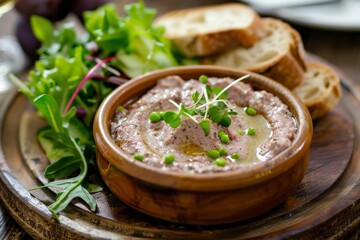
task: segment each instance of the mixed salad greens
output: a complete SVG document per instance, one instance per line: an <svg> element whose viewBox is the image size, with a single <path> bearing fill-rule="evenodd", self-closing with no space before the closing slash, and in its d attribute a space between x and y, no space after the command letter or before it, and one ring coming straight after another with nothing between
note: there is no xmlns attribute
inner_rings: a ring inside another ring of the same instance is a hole
<svg viewBox="0 0 360 240"><path fill-rule="evenodd" d="M36 16L32 17L31 22L34 34L43 43L39 52L40 56L29 76L27 82L23 82L14 76L10 76L18 88L33 104L41 116L47 120L49 126L38 130L37 138L45 152L50 162L44 173L49 182L40 188L54 188L58 189L55 202L48 207L55 218L73 199L78 198L84 200L92 211L96 211L96 202L91 193L101 191L101 187L88 182L89 168L95 167L95 146L92 133L92 124L93 118L100 103L115 86L114 83L120 84L128 79L132 78L149 71L179 65L173 53L169 42L163 37L164 29L152 26L152 21L156 13L154 9L146 8L142 1L125 6L126 17L119 16L114 5L106 5L94 11L85 13L84 17L85 33L78 34L73 23L64 23L60 28L55 28L52 23L44 18Z"/></svg>

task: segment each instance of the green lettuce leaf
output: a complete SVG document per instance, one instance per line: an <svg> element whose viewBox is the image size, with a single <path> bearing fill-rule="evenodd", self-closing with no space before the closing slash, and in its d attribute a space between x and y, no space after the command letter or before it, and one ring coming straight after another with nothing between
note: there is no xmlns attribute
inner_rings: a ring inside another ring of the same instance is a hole
<svg viewBox="0 0 360 240"><path fill-rule="evenodd" d="M97 64L96 60L116 56L115 60L106 64L115 70L108 72L105 68L97 70L97 73L105 77L113 76L116 71L124 73L130 77L135 77L146 72L178 65L178 62L174 56L169 41L164 38L164 29L152 26L152 22L156 13L154 9L147 8L142 1L124 7L127 16L123 17L119 16L114 5L106 5L94 11L85 13L84 17L86 33L79 35L76 30L75 24L70 22L55 26L47 19L37 16L31 17L31 23L35 36L41 41L42 46L39 50L39 59L35 64L34 69L29 73L28 81L24 82L13 76L10 77L20 90L36 108L40 116L46 119L49 126L38 130L37 137L40 144L49 159L50 164L46 169L44 175L51 181L40 188L46 187L59 189L55 202L48 207L56 219L58 213L64 209L75 198L79 198L85 201L91 210L96 210L96 202L90 193L101 191L100 187L88 182L88 169L90 165L95 166L96 149L92 133L92 121L99 105L112 89L101 81L88 77L89 70ZM66 114L64 112L71 97L83 79L88 79L77 94L70 110ZM169 116L173 127L179 125L179 117ZM78 109L84 110L86 115L82 118L77 118L76 113ZM94 51L87 48L89 42L96 43L98 49Z"/></svg>
<svg viewBox="0 0 360 240"><path fill-rule="evenodd" d="M146 8L143 2L139 2L127 6L125 10L129 15L123 19L117 16L115 5L107 5L93 12L89 12L85 14L85 27L90 34L92 40L96 42L104 55L116 54L117 60L112 64L124 72L130 77L135 77L150 71L178 65L176 60L172 53L170 43L163 36L164 32L164 28L157 28L152 26L152 22L156 12L154 9Z"/></svg>
<svg viewBox="0 0 360 240"><path fill-rule="evenodd" d="M40 130L39 140L42 145L51 143L51 147L46 147L47 154L53 157L53 162L45 168L44 176L51 180L62 178L68 178L70 179L56 180L44 185L44 187L50 187L55 186L61 189L57 194L56 201L48 207L56 219L57 218L57 214L65 208L73 198L80 198L86 202L92 211L95 211L96 207L96 202L87 189L82 186L86 181L86 177L88 173L88 163L84 155L84 146L74 139L79 135L71 133L71 119L75 117L74 109L64 116L60 114L60 111L55 100L52 96L44 94L38 97L34 100L34 104L46 119L51 127ZM79 173L76 177L70 178L74 173ZM91 189L95 189L93 185ZM42 142L44 139L46 143Z"/></svg>

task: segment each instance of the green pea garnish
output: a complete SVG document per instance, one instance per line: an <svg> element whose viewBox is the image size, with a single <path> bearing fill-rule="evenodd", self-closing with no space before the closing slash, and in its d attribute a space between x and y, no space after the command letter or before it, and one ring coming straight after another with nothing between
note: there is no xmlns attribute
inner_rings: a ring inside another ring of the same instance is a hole
<svg viewBox="0 0 360 240"><path fill-rule="evenodd" d="M204 84L208 83L208 77L206 75L202 75L199 77L199 81Z"/></svg>
<svg viewBox="0 0 360 240"><path fill-rule="evenodd" d="M245 113L250 116L254 116L258 113L257 112L254 108L250 107L246 107L245 109Z"/></svg>
<svg viewBox="0 0 360 240"><path fill-rule="evenodd" d="M238 129L237 132L238 134L243 135L245 134L244 130L240 129Z"/></svg>
<svg viewBox="0 0 360 240"><path fill-rule="evenodd" d="M219 139L221 136L228 135L223 131L219 131L218 133Z"/></svg>
<svg viewBox="0 0 360 240"><path fill-rule="evenodd" d="M231 156L231 158L235 160L239 160L240 159L240 155L237 153L232 153Z"/></svg>
<svg viewBox="0 0 360 240"><path fill-rule="evenodd" d="M120 113L124 111L124 107L123 106L119 106L117 109L118 112Z"/></svg>
<svg viewBox="0 0 360 240"><path fill-rule="evenodd" d="M162 120L162 116L160 112L152 112L151 114L150 112L149 118L152 123L157 123Z"/></svg>
<svg viewBox="0 0 360 240"><path fill-rule="evenodd" d="M172 153L167 155L164 157L164 160L165 164L171 164L175 161L175 157Z"/></svg>
<svg viewBox="0 0 360 240"><path fill-rule="evenodd" d="M215 159L219 157L220 155L219 151L217 150L211 150L209 151L208 151L207 155L211 158Z"/></svg>
<svg viewBox="0 0 360 240"><path fill-rule="evenodd" d="M144 160L144 155L139 153L137 153L133 155L133 157L135 160L142 161Z"/></svg>
<svg viewBox="0 0 360 240"><path fill-rule="evenodd" d="M256 129L254 128L248 128L247 133L248 135L253 136L256 134Z"/></svg>
<svg viewBox="0 0 360 240"><path fill-rule="evenodd" d="M220 155L226 155L227 153L226 149L224 148L220 148L219 151Z"/></svg>
<svg viewBox="0 0 360 240"><path fill-rule="evenodd" d="M223 158L218 158L214 161L217 166L222 167L226 166L226 160Z"/></svg>
<svg viewBox="0 0 360 240"><path fill-rule="evenodd" d="M230 117L229 116L225 116L221 119L220 124L225 127L229 127L231 125L231 121L232 122Z"/></svg>
<svg viewBox="0 0 360 240"><path fill-rule="evenodd" d="M226 144L230 142L230 139L228 135L226 133L225 135L221 135L220 138L220 140L221 142Z"/></svg>

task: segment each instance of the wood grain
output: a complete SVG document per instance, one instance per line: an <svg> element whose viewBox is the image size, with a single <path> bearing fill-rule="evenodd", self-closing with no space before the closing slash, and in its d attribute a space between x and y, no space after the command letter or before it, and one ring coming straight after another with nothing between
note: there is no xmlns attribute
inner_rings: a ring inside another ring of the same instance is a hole
<svg viewBox="0 0 360 240"><path fill-rule="evenodd" d="M352 185L351 191L346 193L341 191L347 181L353 181L358 173L356 162L346 167L353 149L358 149L359 129L353 135L354 121L359 121L359 108L351 93L346 91L347 95L339 107L325 118L315 122L315 137L312 144L319 144L311 149L311 163L320 156L320 162L310 166L309 171L302 184L285 204L272 212L274 218L282 217L286 218L291 214L299 214L299 210L309 207L316 214L322 215L315 224L310 225L310 229L303 226L299 231L293 231L293 235L280 235L273 233L272 237L277 239L282 237L314 239L332 237L336 239L359 239L359 218L360 214L359 203L359 184ZM333 63L341 69L344 74L341 80L352 79L359 83L360 69L360 32L345 32L327 31L294 26L300 32L304 41L305 49L318 55ZM216 237L225 238L233 237L232 230L235 226L219 226L217 230L219 234L215 235L216 230L206 235L207 229L186 226L188 234L180 235L179 233L183 226L169 226L162 222L144 215L138 214L120 202L106 190L103 195L96 195L97 201L104 202L97 212L106 215L111 219L103 223L96 222L97 226L104 227L108 222L121 220L130 225L135 224L138 229L131 234L138 237L144 235L140 230L156 226L159 232L164 231L164 234L152 235L158 238L175 235L170 232L176 230L178 239L183 239L191 234L197 234L198 239L203 237L216 239ZM172 9L184 8L193 5L202 5L219 1L213 0L209 1L203 0L198 1L186 0L181 1L175 0L168 1L146 0L146 4L158 8L160 13ZM10 214L1 211L0 216L7 225L0 225L0 239L29 239L28 235L17 227L13 220L9 218ZM247 234L252 231L260 231L265 228L257 228L264 223L262 219L253 219L253 226L245 225L237 229ZM344 126L343 122L349 125L345 132L350 135L337 135L336 126ZM342 206L331 205L333 197L341 192ZM333 134L340 137L338 147L339 153L325 150L332 149L337 146L332 140ZM312 208L305 202L317 200L319 205L326 202L326 206ZM330 169L318 177L317 173L324 166L331 165ZM49 201L49 196L53 197L52 193L47 193L42 197L50 195L44 199L44 203ZM2 195L5 187L0 181L0 188ZM329 128L332 132L318 136ZM229 233L222 233L226 227L230 228ZM360 158L359 154L354 154L353 159ZM125 227L118 227L117 231L125 230ZM2 146L4 139L0 137L0 146ZM306 229L307 233L303 235L298 235ZM0 99L0 110L2 105L4 99ZM44 221L44 226L48 225L48 221ZM311 183L317 186L312 189ZM344 175L340 176L345 167ZM120 3L131 2L127 0ZM357 144L352 149L352 144ZM21 231L21 236L16 232ZM129 214L132 218L126 218ZM12 215L17 216L15 211ZM338 162L333 160L339 158ZM357 199L355 202L350 199Z"/></svg>
<svg viewBox="0 0 360 240"><path fill-rule="evenodd" d="M17 223L13 221L9 214L5 209L4 206L0 205L0 239L27 239L31 238L24 232L22 228L19 227Z"/></svg>
<svg viewBox="0 0 360 240"><path fill-rule="evenodd" d="M191 226L174 224L149 217L130 208L120 201L107 189L100 193L94 194L99 206L96 213L89 212L80 202L71 207L61 214L61 224L51 220L51 215L43 203L48 204L50 200L54 198L54 194L48 190L31 192L32 196L26 191L44 181L41 173L47 163L46 157L42 153L36 143L35 136L36 129L43 124L34 113L33 109L24 97L17 96L8 110L2 130L1 139L2 149L5 156L0 165L1 179L5 184L1 185L2 198L11 215L34 237L41 238L55 239L59 237L91 237L96 238L102 236L118 238L139 237L170 239L193 239L206 238L210 239L229 238L241 238L245 239L274 237L279 238L289 236L296 238L306 236L311 240L318 231L326 230L329 235L324 235L324 239L328 236L344 236L357 225L360 208L356 203L359 197L360 189L359 181L360 171L360 153L354 150L358 149L356 140L360 132L354 124L360 116L349 109L359 109L359 103L355 101L350 93L344 89L344 97L340 105L331 113L314 123L314 137L312 142L309 169L302 183L285 203L270 212L248 221L212 227ZM329 228L332 224L338 228Z"/></svg>

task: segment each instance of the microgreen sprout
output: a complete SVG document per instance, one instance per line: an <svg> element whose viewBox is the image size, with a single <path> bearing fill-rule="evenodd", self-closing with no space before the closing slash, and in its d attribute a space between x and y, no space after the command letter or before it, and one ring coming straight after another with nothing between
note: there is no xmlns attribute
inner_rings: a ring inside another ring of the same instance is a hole
<svg viewBox="0 0 360 240"><path fill-rule="evenodd" d="M176 128L180 126L181 124L180 114L175 112L169 111L167 112L165 112L163 116L163 120L170 126L173 128Z"/></svg>
<svg viewBox="0 0 360 240"><path fill-rule="evenodd" d="M228 90L237 83L251 76L249 75L251 74L248 74L232 82L219 92L214 98L214 99L207 103L203 105L199 106L199 108L201 108L207 105L211 105L217 102L218 99Z"/></svg>
<svg viewBox="0 0 360 240"><path fill-rule="evenodd" d="M208 92L205 86L203 86L203 94L206 102L209 102L208 93ZM204 118L205 120L208 114L209 109L209 105L206 105L205 108L205 110Z"/></svg>
<svg viewBox="0 0 360 240"><path fill-rule="evenodd" d="M174 100L169 100L170 104L171 103L178 108L178 113L180 117L181 114L185 115L190 118L196 123L198 123L198 121L190 114L188 109L186 109L186 107L181 103L180 105L173 101Z"/></svg>
<svg viewBox="0 0 360 240"><path fill-rule="evenodd" d="M198 122L190 113L192 112L190 111L184 107L182 103L180 105L173 101L174 100L169 100L177 109L178 107L178 112L169 111L162 113L160 113L160 115L165 122L173 128L176 128L180 126L181 124L181 120L180 116L183 115L184 115L191 118L195 123L199 123Z"/></svg>
<svg viewBox="0 0 360 240"><path fill-rule="evenodd" d="M237 83L251 76L248 74L232 82L224 88L216 86L211 86L207 85L208 81L208 76L203 75L198 79L202 84L200 92L196 91L191 95L194 104L188 107L185 106L181 103L179 104L172 100L168 100L179 110L177 112L169 111L160 114L165 122L175 129L181 125L181 116L188 118L201 126L205 135L208 136L210 132L210 126L211 122L227 127L231 126L231 115L237 115L237 113L232 109L230 104L227 99L228 95L228 90ZM220 137L221 142L227 143L231 140L227 134L226 136ZM203 121L198 121L195 117L195 115L199 115L203 117Z"/></svg>

